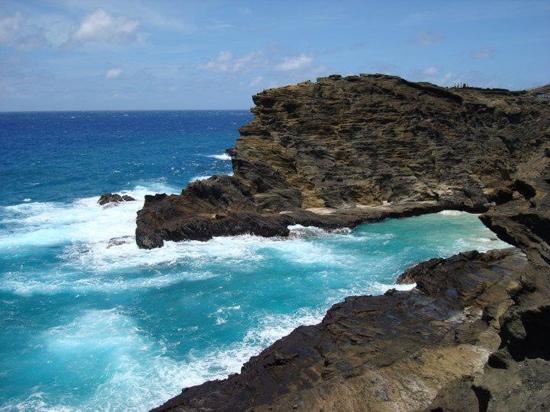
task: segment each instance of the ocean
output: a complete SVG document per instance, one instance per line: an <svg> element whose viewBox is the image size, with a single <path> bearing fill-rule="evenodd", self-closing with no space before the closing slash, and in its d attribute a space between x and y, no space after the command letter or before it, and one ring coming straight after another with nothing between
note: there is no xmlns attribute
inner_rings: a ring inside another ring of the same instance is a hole
<svg viewBox="0 0 550 412"><path fill-rule="evenodd" d="M247 111L147 111L141 112L90 112L0 113L0 410L148 410L180 392L182 388L239 371L244 361L300 325L318 323L331 305L350 295L380 294L394 286L395 278L408 266L433 257L445 257L466 250L485 250L507 246L481 224L474 214L447 212L397 220L389 220L331 233L315 228L294 226L288 239L243 236L215 238L207 242L167 242L164 248L139 251L133 238L136 212L141 208L145 193L178 193L192 180L231 172L231 161L223 150L234 145L239 127L253 118ZM96 201L102 192L125 193L138 201L100 207Z"/></svg>

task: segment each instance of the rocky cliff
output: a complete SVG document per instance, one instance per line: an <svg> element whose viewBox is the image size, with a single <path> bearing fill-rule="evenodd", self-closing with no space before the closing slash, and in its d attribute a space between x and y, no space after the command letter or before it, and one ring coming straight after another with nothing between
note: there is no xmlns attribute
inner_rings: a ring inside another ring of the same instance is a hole
<svg viewBox="0 0 550 412"><path fill-rule="evenodd" d="M220 176L190 184L180 195L146 197L145 206L138 214L136 236L138 245L143 248L161 247L164 240L208 239L215 235L249 233L267 236L287 235L289 224L308 224L329 228L355 225L363 221L444 209L486 210L488 202L508 200L517 166L542 147L550 136L548 121L548 100L534 92L513 92L496 89L447 89L428 84L409 82L397 77L372 75L322 78L315 83L308 82L265 91L255 96L254 120L240 129L241 136L231 151L234 176Z"/></svg>
<svg viewBox="0 0 550 412"><path fill-rule="evenodd" d="M139 247L160 247L164 240L207 239L214 235L249 233L270 236L288 234L287 225L295 223L333 228L391 216L403 216L451 208L484 212L481 218L497 235L518 248L484 254L471 252L421 263L402 274L400 282L415 282L418 286L410 292L389 291L386 295L351 297L332 307L319 325L298 328L246 363L240 374L187 389L158 409L190 411L277 410L401 411L410 410L547 410L550 404L550 244L550 87L518 92L497 89L443 88L429 84L408 82L397 77L375 75L326 78L263 92L255 96L254 121L243 127L236 148L232 150L234 176L216 177L189 185L180 195L147 197L144 207L138 214L136 236Z"/></svg>

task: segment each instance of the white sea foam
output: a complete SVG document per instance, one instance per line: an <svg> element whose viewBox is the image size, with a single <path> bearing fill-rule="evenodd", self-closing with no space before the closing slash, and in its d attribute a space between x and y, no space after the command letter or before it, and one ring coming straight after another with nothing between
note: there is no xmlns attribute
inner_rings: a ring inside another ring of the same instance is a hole
<svg viewBox="0 0 550 412"><path fill-rule="evenodd" d="M143 206L143 199L146 194L162 192L172 193L178 191L159 182L148 186L137 185L134 189L119 192L134 197L137 201L127 202L122 202L116 205L110 204L102 207L97 204L98 197L93 197L78 199L71 203L37 202L25 203L1 208L2 223L8 226L8 232L0 234L0 250L7 249L21 251L21 248L44 245L44 246L74 242L96 242L105 241L115 237L133 235L135 228L135 214Z"/></svg>
<svg viewBox="0 0 550 412"><path fill-rule="evenodd" d="M206 180L213 176L209 175L200 175L198 176L192 177L190 180L190 182L200 181L202 180Z"/></svg>
<svg viewBox="0 0 550 412"><path fill-rule="evenodd" d="M183 385L196 382L204 378L194 366L178 362L166 356L164 348L144 333L131 318L115 308L110 310L90 310L85 312L70 323L48 330L43 336L51 362L60 361L64 362L71 361L76 365L73 374L92 374L102 381L91 396L83 402L78 402L78 409L86 411L99 410L146 410L177 394Z"/></svg>
<svg viewBox="0 0 550 412"><path fill-rule="evenodd" d="M289 225L288 228L290 232L289 238L302 238L309 237L326 236L327 232L324 229L313 226L305 226L298 224L294 225Z"/></svg>
<svg viewBox="0 0 550 412"><path fill-rule="evenodd" d="M315 228L304 229L292 228L293 235L292 239L266 238L249 235L226 237L216 237L206 242L196 241L174 242L166 241L164 247L150 250L139 249L132 234L135 227L135 208L129 208L131 202L110 208L90 207L99 210L99 214L90 213L87 220L75 221L65 215L64 231L57 228L51 228L52 238L48 239L60 243L69 241L60 256L65 263L59 270L36 273L32 271L19 271L4 273L0 283L0 289L21 295L64 293L68 291L79 293L91 292L108 293L118 293L133 289L166 287L180 282L201 280L217 276L224 276L226 272L223 267L239 266L240 270L253 269L266 258L274 258L300 265L324 264L334 267L354 267L355 259L347 254L333 250L332 245L311 241L313 234L328 236L323 230ZM44 214L53 214L55 223L59 227L59 211L51 212L51 207L45 207L46 211L39 210L29 214L28 220L50 221ZM23 233L18 235L17 241L27 246L38 238L44 246L45 240L40 238L46 229L31 231L26 238ZM154 272L144 277L132 277L127 275L129 270L151 268ZM125 235L119 244L110 244L109 239ZM94 230L94 223L103 219L102 230Z"/></svg>
<svg viewBox="0 0 550 412"><path fill-rule="evenodd" d="M89 377L90 371L102 381L85 401L65 396L62 402L38 391L23 400L14 400L6 406L7 410L31 410L62 411L78 409L84 411L113 410L126 410L145 411L180 393L182 388L199 384L207 380L222 379L239 371L243 363L280 338L287 335L300 325L311 325L319 323L323 318L326 308L310 309L302 308L291 314L264 314L256 325L247 331L242 341L226 346L222 346L201 351L191 351L184 360L174 360L169 354L165 346L138 327L134 320L120 308L87 310L70 322L47 330L41 337L50 362L71 362L78 370L72 370L73 374ZM220 308L215 312L219 315L240 309L239 305ZM381 285L381 291L388 289L389 285ZM404 288L412 285L398 285Z"/></svg>
<svg viewBox="0 0 550 412"><path fill-rule="evenodd" d="M235 311L239 311L241 310L241 306L239 304L235 306L221 307L216 310L215 312L210 314L209 317L215 317L216 321L216 325L221 325L227 323L228 317L230 313Z"/></svg>
<svg viewBox="0 0 550 412"><path fill-rule="evenodd" d="M85 376L92 371L102 382L91 396L83 402L78 402L78 409L83 411L110 410L147 410L178 394L182 388L199 384L206 380L221 379L240 370L242 364L278 339L288 334L299 325L316 324L322 319L323 311L301 309L290 315L265 315L257 325L249 330L241 342L204 351L191 351L185 360L178 361L170 357L165 347L141 330L133 319L117 308L105 310L88 310L67 324L49 329L41 337L51 362L72 362L78 369L71 372ZM71 410L76 406L70 402L65 406L36 393L24 401L13 401L12 406L19 405L23 411L36 406L41 410Z"/></svg>
<svg viewBox="0 0 550 412"><path fill-rule="evenodd" d="M298 224L294 225L289 225L288 228L290 232L289 238L302 238L326 236L332 236L336 234L343 235L341 234L347 235L351 233L351 229L345 227L330 231L318 227L312 226L305 226Z"/></svg>
<svg viewBox="0 0 550 412"><path fill-rule="evenodd" d="M145 277L130 278L120 275L107 274L102 275L94 274L86 276L79 272L62 273L54 272L41 273L29 272L9 272L3 275L0 289L22 296L29 296L37 294L46 295L69 292L78 293L84 293L95 292L112 294L123 293L133 289L163 288L184 281L195 281L215 276L214 274L204 271L182 272L164 274L159 273Z"/></svg>
<svg viewBox="0 0 550 412"><path fill-rule="evenodd" d="M377 282L373 282L371 286L372 290L375 294L383 294L388 291L388 290L393 289L400 291L408 291L413 289L416 287L416 283L408 284L385 284Z"/></svg>
<svg viewBox="0 0 550 412"><path fill-rule="evenodd" d="M226 153L222 153L222 154L209 155L208 157L214 158L214 159L227 161L231 160L231 156L230 155Z"/></svg>
<svg viewBox="0 0 550 412"><path fill-rule="evenodd" d="M268 238L246 235L227 237L217 237L209 241L166 242L164 247L151 250L138 249L134 240L135 214L142 205L142 201L126 202L106 207L98 206L95 197L82 199L69 204L49 203L28 203L5 207L3 223L14 228L12 232L0 235L0 251L32 251L34 246L60 245L64 248L59 256L64 263L58 270L38 273L23 270L4 273L0 283L0 289L23 295L60 293L70 291L80 293L89 292L114 293L125 290L167 287L179 282L200 280L216 276L224 276L226 271L220 268L237 265L242 269L254 270L262 260L274 258L297 265L321 265L337 269L348 268L352 271L365 264L365 258L337 247L337 243L360 242L368 249L369 242L387 242L395 236L390 233L373 233L349 234L349 228L338 234L329 233L319 228L298 225L290 226L291 235L289 239ZM446 256L460 250L477 249L483 251L508 245L493 238L484 238L479 233L469 237L455 239L440 246L439 255ZM159 185L155 187L138 186L131 191L123 192L140 199L147 193L174 190ZM125 275L130 269L153 269L143 277L133 277ZM380 264L391 264L377 256L369 262L369 270L374 270ZM109 244L111 238L122 238L120 244ZM316 241L325 238L330 241Z"/></svg>
<svg viewBox="0 0 550 412"><path fill-rule="evenodd" d="M364 242L367 249L369 244L391 241L394 237L391 233L331 234L319 228L291 226L291 239L265 238L247 235L215 238L207 242L166 242L162 249L139 250L132 235L135 228L135 211L141 207L141 202L131 202L109 207L99 207L91 197L67 205L30 203L11 207L3 223L15 226L14 237L21 236L26 229L36 237L12 245L28 246L42 231L63 229L56 242L65 246L61 256L63 263L59 270L43 273L10 271L0 279L0 288L20 295L93 292L104 293L119 293L130 289L161 288L180 282L194 281L214 276L226 276L224 268L235 266L255 270L274 257L279 264L310 265L321 264L326 268L337 268L339 273L353 274L357 280L325 292L323 305L310 309L301 309L289 314L273 314L260 308L249 315L255 320L242 341L229 345L192 352L183 360L174 359L160 341L141 330L129 314L118 308L107 310L88 310L69 323L48 330L42 337L50 359L74 360L73 364L82 368L82 374L97 370L102 382L86 402L65 400L52 399L38 391L28 398L10 402L10 410L54 410L73 409L76 403L81 410L146 410L179 393L182 387L198 384L210 379L222 378L239 370L245 361L298 326L318 323L329 306L350 295L380 294L389 289L408 290L415 285L395 285L358 279L357 275L363 270L366 277L397 265L396 256L356 256L334 246L339 242ZM442 244L441 254L448 254L450 250L473 249L472 245L489 248L499 247L498 241L483 236L482 231ZM232 316L242 310L239 304L217 307L211 314L218 328L230 328ZM127 276L125 269L148 268L147 274L136 277ZM331 279L336 274L330 269L320 271L320 279ZM109 238L127 236L120 244L109 246ZM94 364L88 364L86 359L95 359Z"/></svg>
<svg viewBox="0 0 550 412"><path fill-rule="evenodd" d="M205 263L244 264L263 259L256 251L264 239L252 236L244 235L243 236L215 238L207 242L194 241L176 242L166 241L164 247L150 250L139 249L133 241L116 246L108 247L108 242L99 242L87 244L84 250L77 245L68 247L64 256L67 262L73 264L77 267L87 267L99 272L136 267L150 268L161 267L166 268L182 263L188 264L193 270L199 270Z"/></svg>
<svg viewBox="0 0 550 412"><path fill-rule="evenodd" d="M444 210L439 212L439 214L446 216L459 216L468 215L469 213L467 212L455 210Z"/></svg>
<svg viewBox="0 0 550 412"><path fill-rule="evenodd" d="M452 250L457 251L476 250L480 252L486 252L493 249L499 249L504 248L512 246L511 245L499 239L495 236L487 237L479 237L474 235L470 237L460 237L452 241ZM440 247L441 253L444 256L448 255L448 252L444 252L450 247Z"/></svg>
<svg viewBox="0 0 550 412"><path fill-rule="evenodd" d="M32 392L27 398L21 400L17 399L6 402L2 405L0 405L0 412L10 412L17 411L24 412L29 411L52 412L68 412L75 411L75 408L49 402L47 394L40 391Z"/></svg>
<svg viewBox="0 0 550 412"><path fill-rule="evenodd" d="M313 260L337 264L339 258L332 254L328 246L307 241L311 234L302 234L295 232L292 239L267 238L251 235L216 237L208 241L192 241L176 242L166 241L164 247L148 250L138 249L133 238L119 245L108 247L108 242L88 243L84 249L78 246L67 246L65 257L68 262L72 262L78 265L93 268L98 271L107 271L132 267L144 267L171 266L183 262L188 263L195 269L199 269L205 264L217 263L227 265L233 265L237 264L243 266L264 260L266 252L277 253L296 263L309 263ZM313 232L327 235L322 229L312 228Z"/></svg>

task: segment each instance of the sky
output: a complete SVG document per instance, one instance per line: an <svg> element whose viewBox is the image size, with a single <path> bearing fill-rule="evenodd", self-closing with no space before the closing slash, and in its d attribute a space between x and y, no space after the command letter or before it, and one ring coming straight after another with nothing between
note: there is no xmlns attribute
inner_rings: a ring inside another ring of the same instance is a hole
<svg viewBox="0 0 550 412"><path fill-rule="evenodd" d="M550 1L523 0L513 1L504 0L344 1L249 1L41 0L0 0L0 111L67 110L226 109L249 109L252 105L251 95L265 89L333 74L387 73L415 81L426 81L445 86L466 83L473 86L523 89L550 83Z"/></svg>

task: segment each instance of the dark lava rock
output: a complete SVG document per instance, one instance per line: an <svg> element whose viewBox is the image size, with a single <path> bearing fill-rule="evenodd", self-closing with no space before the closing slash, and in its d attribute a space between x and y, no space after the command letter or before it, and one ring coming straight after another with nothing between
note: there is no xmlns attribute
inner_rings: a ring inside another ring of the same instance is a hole
<svg viewBox="0 0 550 412"><path fill-rule="evenodd" d="M513 185L516 194L512 200L496 206L480 217L483 222L501 238L509 243L516 245L526 252L532 260L542 265L550 265L550 158L545 155L545 147L534 153L531 159L518 167ZM550 132L545 143L550 147Z"/></svg>
<svg viewBox="0 0 550 412"><path fill-rule="evenodd" d="M107 248L109 248L126 244L130 243L134 241L133 236L123 236L119 237L111 238L108 243Z"/></svg>
<svg viewBox="0 0 550 412"><path fill-rule="evenodd" d="M104 205L110 203L117 203L125 201L133 201L137 200L128 195L124 195L109 193L105 193L100 196L100 197L97 203L100 205Z"/></svg>

